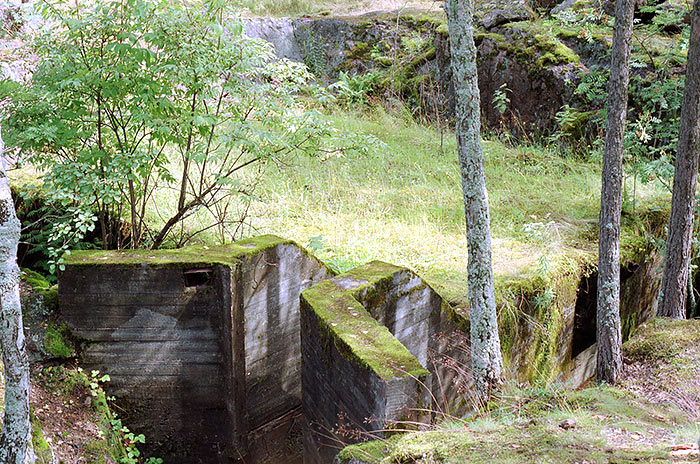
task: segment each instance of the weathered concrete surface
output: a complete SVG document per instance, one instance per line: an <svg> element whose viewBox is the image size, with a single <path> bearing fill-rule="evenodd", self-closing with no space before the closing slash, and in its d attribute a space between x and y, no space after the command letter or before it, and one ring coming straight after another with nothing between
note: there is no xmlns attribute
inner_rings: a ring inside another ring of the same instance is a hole
<svg viewBox="0 0 700 464"><path fill-rule="evenodd" d="M343 445L382 436L381 431L401 420L430 421L425 409L448 412L464 408L459 400L472 381L464 368L469 362L468 351L452 345L458 326L465 323L422 279L406 269L379 262L373 262L321 283L303 292L301 304L302 339L302 406L306 424L304 432L304 457L307 464L324 464L330 462Z"/></svg>
<svg viewBox="0 0 700 464"><path fill-rule="evenodd" d="M127 422L133 430L147 433L150 445L148 451L170 463L222 463L245 454L249 431L300 406L299 294L302 290L331 275L327 269L294 244L272 236L266 236L225 247L158 251L110 252L74 252L59 279L59 299L62 318L77 336L87 340L82 352L81 364L87 369L96 369L112 376L107 388L128 413Z"/></svg>
<svg viewBox="0 0 700 464"><path fill-rule="evenodd" d="M302 427L306 463L328 463L344 444L364 440L400 420L430 421L439 413L461 414L468 405L471 387L468 322L410 270L376 261L333 278L329 270L293 243L269 235L222 247L156 251L74 252L60 277L59 298L61 315L75 335L85 340L82 349L82 366L110 374L109 393L116 396L133 431L148 433L148 451L172 463L223 463L241 456L252 463L300 462L300 450L292 451ZM533 295L520 295L515 318L501 334L510 364L509 377L519 380L559 380L576 387L591 377L595 363L595 339L574 336L576 331L589 329L584 323L589 311L580 275L562 276L553 283L550 305L535 305ZM626 266L622 292L623 336L655 312L660 257L653 255L644 263ZM269 437L285 442L285 452L270 448Z"/></svg>
<svg viewBox="0 0 700 464"><path fill-rule="evenodd" d="M596 297L596 288L591 285L596 283L597 273L583 279L578 289L576 295L577 300L571 306L575 307L575 313L568 315L564 323L561 337L566 337L568 345L560 345L560 353L565 355L558 360L559 368L558 380L572 387L578 387L594 377L596 364ZM620 315L622 326L622 342L626 341L634 329L656 315L662 265L662 259L655 251L640 263L628 262L621 270ZM582 335L578 331L586 331Z"/></svg>

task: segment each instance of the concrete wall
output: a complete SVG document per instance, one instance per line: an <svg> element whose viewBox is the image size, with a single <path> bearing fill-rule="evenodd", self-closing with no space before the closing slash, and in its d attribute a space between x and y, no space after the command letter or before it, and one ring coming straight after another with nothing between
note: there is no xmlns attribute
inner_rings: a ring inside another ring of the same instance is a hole
<svg viewBox="0 0 700 464"><path fill-rule="evenodd" d="M107 389L127 412L126 422L133 431L147 433L149 452L171 463L222 463L245 453L249 431L301 406L300 378L299 293L329 275L328 270L293 243L271 236L265 236L223 248L191 249L168 251L98 252L74 252L59 280L60 314L76 336L85 339L80 365L89 370L96 369L111 376Z"/></svg>
<svg viewBox="0 0 700 464"><path fill-rule="evenodd" d="M384 269L385 277L365 286L355 295L366 309L400 341L432 375L429 386L432 397L438 401L430 406L438 413L451 413L457 415L464 412L466 395L470 390L474 380L469 373L471 360L466 319L454 313L437 293L412 271L384 263L375 262L367 265L375 271L380 266ZM361 267L358 276L363 271Z"/></svg>
<svg viewBox="0 0 700 464"><path fill-rule="evenodd" d="M222 247L156 251L74 252L59 279L60 313L75 335L83 339L81 364L88 370L95 369L112 376L107 388L127 413L126 422L135 432L148 434L147 452L165 458L168 463L224 463L241 456L260 464L292 458L269 452L265 439L268 428L304 414L304 453L307 464L328 463L343 445L382 435L382 430L401 420L431 421L442 413L459 414L468 407L471 388L468 321L454 310L418 276L407 269L380 262L370 263L333 278L330 271L298 246L274 236L265 236ZM555 283L555 299L549 308L536 310L523 295L519 306L527 310L511 325L511 375L523 379L542 368L575 387L592 375L595 364L595 347L589 347L574 359L572 349L578 283L566 275ZM654 256L627 277L622 288L622 316L625 333L654 313L660 260ZM541 333L532 318L551 318L550 333ZM258 454L257 445L267 449Z"/></svg>
<svg viewBox="0 0 700 464"><path fill-rule="evenodd" d="M296 246L287 244L275 247L243 260L241 267L240 285L235 292L242 291L243 317L245 352L246 407L248 425L252 430L301 405L301 360L299 320L299 298L301 291L330 276L328 270Z"/></svg>
<svg viewBox="0 0 700 464"><path fill-rule="evenodd" d="M60 281L60 304L62 317L78 336L89 340L82 353L82 366L87 370L96 369L111 376L108 392L119 398L122 406L128 413L127 419L133 431L148 431L149 441L164 444L158 451L165 455L175 455L206 452L220 443L231 442L231 426L225 400L229 393L225 340L226 322L222 308L230 305L230 270L225 266L211 266L212 282L206 289L185 288L183 272L189 268L176 265L163 265L156 268L143 264L121 264L102 267L98 270L89 266L73 266L69 264Z"/></svg>
<svg viewBox="0 0 700 464"><path fill-rule="evenodd" d="M309 464L328 464L343 445L382 436L381 430L395 426L398 420L429 421L433 419L425 410L443 411L461 409L460 399L471 380L467 374L469 361L468 350L456 348L452 344L455 335L461 332L457 323L459 319L433 290L411 271L381 262L373 262L321 283L302 293L301 315L302 333L302 391L304 417L308 423L304 431L304 461Z"/></svg>

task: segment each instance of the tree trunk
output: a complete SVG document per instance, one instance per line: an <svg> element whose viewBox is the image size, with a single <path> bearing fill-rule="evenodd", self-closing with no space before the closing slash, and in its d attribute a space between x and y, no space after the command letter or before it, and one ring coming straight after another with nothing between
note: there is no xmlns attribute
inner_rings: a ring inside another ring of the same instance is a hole
<svg viewBox="0 0 700 464"><path fill-rule="evenodd" d="M601 206L599 232L599 266L597 312L597 380L615 384L622 366L621 345L621 333L619 307L620 299L620 228L623 172L622 167L623 147L627 108L630 54L633 20L634 0L618 0L616 4L612 56L610 72L607 124L602 176Z"/></svg>
<svg viewBox="0 0 700 464"><path fill-rule="evenodd" d="M2 432L0 436L0 461L4 464L20 464L33 463L35 459L31 443L31 434L29 414L29 370L25 352L23 327L19 293L20 272L16 262L16 256L21 227L16 215L4 164L4 157L0 161L0 341L5 379L5 405ZM3 152L4 145L0 136L0 156Z"/></svg>
<svg viewBox="0 0 700 464"><path fill-rule="evenodd" d="M686 310L686 288L688 276L695 204L695 196L698 168L698 159L700 148L700 0L695 0L693 9L684 94L679 133L678 147L676 157L670 220L658 314L664 316L681 319L685 318Z"/></svg>
<svg viewBox="0 0 700 464"><path fill-rule="evenodd" d="M477 78L476 51L473 39L473 0L446 0L446 9L448 20L453 80L456 96L456 111L457 119L456 130L466 218L466 229L468 245L468 296L470 311L472 369L478 394L483 397L487 395L491 388L502 380L502 359L496 312L493 277L489 211L480 134L480 97Z"/></svg>

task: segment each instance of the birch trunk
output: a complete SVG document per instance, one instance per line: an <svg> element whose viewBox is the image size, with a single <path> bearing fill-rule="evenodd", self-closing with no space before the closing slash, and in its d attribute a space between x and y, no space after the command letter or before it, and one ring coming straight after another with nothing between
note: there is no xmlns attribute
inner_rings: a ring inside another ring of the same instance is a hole
<svg viewBox="0 0 700 464"><path fill-rule="evenodd" d="M448 20L453 80L456 96L456 113L457 117L456 132L466 218L466 229L468 245L468 297L470 313L472 369L478 394L483 397L487 395L491 388L501 381L503 367L496 312L493 277L489 211L480 134L480 98L477 75L476 52L473 37L473 0L446 0L446 9Z"/></svg>
<svg viewBox="0 0 700 464"><path fill-rule="evenodd" d="M5 387L5 405L2 431L0 435L0 462L4 464L23 464L32 463L36 460L32 449L29 410L29 372L25 349L25 343L19 295L19 286L20 274L16 259L17 248L21 230L20 223L16 215L5 170L4 155L4 146L0 135L0 345L4 367Z"/></svg>
<svg viewBox="0 0 700 464"><path fill-rule="evenodd" d="M693 226L696 187L698 171L698 158L700 150L700 0L695 0L693 9L684 94L679 133L678 147L676 156L670 220L658 315L681 319L686 318L686 287L692 292L692 285L688 285L689 273L689 264L691 257L691 238Z"/></svg>
<svg viewBox="0 0 700 464"><path fill-rule="evenodd" d="M601 205L599 232L599 248L597 318L597 380L615 384L622 366L620 316L619 312L620 296L620 230L623 171L622 167L623 147L627 108L630 54L633 20L634 0L617 0L615 10L615 21L610 73L607 125L602 176Z"/></svg>

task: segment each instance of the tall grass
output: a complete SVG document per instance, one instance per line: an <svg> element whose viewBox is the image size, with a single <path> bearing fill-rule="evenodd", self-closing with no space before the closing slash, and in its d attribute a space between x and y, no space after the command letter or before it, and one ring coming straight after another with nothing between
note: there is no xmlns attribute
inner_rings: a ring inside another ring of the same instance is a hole
<svg viewBox="0 0 700 464"><path fill-rule="evenodd" d="M405 119L376 109L373 113L342 113L332 117L335 125L350 134L371 134L383 142L384 146L368 155L355 154L323 161L317 158L298 158L288 167L274 169L267 173L257 191L257 199L251 207L251 233L269 232L293 239L304 246L313 237L319 255L341 270L375 259L408 266L418 271L454 301L463 301L466 291L467 255L464 210L454 137ZM585 253L592 255L595 245L590 238L595 228L599 209L600 169L597 164L565 157L553 150L541 147L512 147L495 140L485 141L485 161L494 243L494 270L497 276L508 278L530 275L540 267L543 254L552 262ZM650 190L643 195L658 195Z"/></svg>
<svg viewBox="0 0 700 464"><path fill-rule="evenodd" d="M363 12L381 10L390 11L402 8L429 8L434 9L440 7L440 2L434 0L309 0L240 0L237 4L244 12L256 16L295 16L321 14L329 14L338 15L356 12Z"/></svg>

